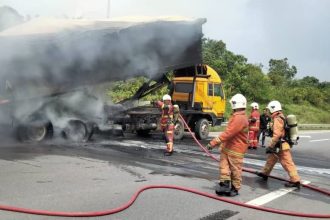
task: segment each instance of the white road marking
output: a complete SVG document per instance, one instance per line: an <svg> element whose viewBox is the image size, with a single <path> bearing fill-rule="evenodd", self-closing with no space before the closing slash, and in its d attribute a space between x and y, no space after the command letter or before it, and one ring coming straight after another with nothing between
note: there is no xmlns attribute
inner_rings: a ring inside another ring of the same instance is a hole
<svg viewBox="0 0 330 220"><path fill-rule="evenodd" d="M296 166L297 170L301 172L306 173L322 175L330 175L330 169L320 168L309 167L301 166ZM256 166L262 167L265 165L265 161L264 160L260 160L248 158L245 157L244 160L244 164L250 164ZM274 169L279 170L283 170L282 166L278 163L274 166Z"/></svg>
<svg viewBox="0 0 330 220"><path fill-rule="evenodd" d="M311 138L311 136L307 135L299 135L300 138Z"/></svg>
<svg viewBox="0 0 330 220"><path fill-rule="evenodd" d="M308 142L317 142L326 141L330 140L330 139L319 139L317 140L311 140Z"/></svg>
<svg viewBox="0 0 330 220"><path fill-rule="evenodd" d="M297 188L293 187L295 188L282 188L278 190L272 192L259 197L248 202L245 203L251 205L259 206L263 205L289 193L295 190ZM311 182L309 181L302 181L303 184L308 184Z"/></svg>

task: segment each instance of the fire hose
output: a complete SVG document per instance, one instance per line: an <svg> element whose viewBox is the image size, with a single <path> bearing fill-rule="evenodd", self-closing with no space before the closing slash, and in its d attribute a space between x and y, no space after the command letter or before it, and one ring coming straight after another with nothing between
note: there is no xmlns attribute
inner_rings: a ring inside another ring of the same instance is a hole
<svg viewBox="0 0 330 220"><path fill-rule="evenodd" d="M39 210L24 208L17 207L4 205L0 205L0 210L10 211L15 212L38 215L52 216L71 217L93 217L109 215L113 214L118 213L130 207L136 200L141 193L147 190L154 189L169 189L178 190L191 193L205 197L224 202L243 207L273 213L292 216L312 218L330 218L330 214L316 214L295 212L286 210L282 210L270 208L259 206L250 205L245 203L222 197L217 196L213 194L202 192L194 189L183 187L171 185L148 185L141 188L133 194L129 201L120 206L116 208L111 209L102 211L80 212L65 212L55 211ZM214 160L219 161L218 158L215 157L198 141L181 115L180 116L181 119L191 135L200 148L210 157ZM305 184L302 184L302 186L326 195L330 197L330 192L323 189L318 188L318 187ZM256 174L256 171L251 169L243 168L243 171L251 173ZM283 181L289 181L280 177L272 176L268 177Z"/></svg>

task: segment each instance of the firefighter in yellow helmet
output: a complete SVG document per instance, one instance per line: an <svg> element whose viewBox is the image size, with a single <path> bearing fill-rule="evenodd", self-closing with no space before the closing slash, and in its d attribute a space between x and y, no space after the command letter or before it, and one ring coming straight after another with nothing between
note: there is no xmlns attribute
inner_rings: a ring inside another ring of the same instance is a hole
<svg viewBox="0 0 330 220"><path fill-rule="evenodd" d="M162 113L160 121L161 128L164 133L166 144L166 149L165 156L171 156L173 152L173 140L175 124L175 119L174 114L175 116L177 110L171 101L171 96L167 94L162 97L163 101L159 101L155 102L155 105L161 109Z"/></svg>
<svg viewBox="0 0 330 220"><path fill-rule="evenodd" d="M296 187L300 190L300 178L297 172L296 166L293 161L290 149L290 146L288 142L284 140L285 134L285 117L282 112L282 108L280 102L276 101L271 101L267 107L269 109L273 123L272 124L272 134L271 141L270 145L266 149L266 153L269 154L266 163L261 172L258 172L257 175L261 177L266 181L273 168L275 164L279 161L290 177L291 182L285 183L285 187Z"/></svg>
<svg viewBox="0 0 330 220"><path fill-rule="evenodd" d="M245 97L241 94L236 94L231 98L230 102L233 112L230 118L227 126L225 131L211 141L207 146L209 150L215 147L221 147L220 162L219 166L220 172L220 181L215 190L216 194L220 195L229 196L234 196L238 195L238 192L241 187L242 177L242 167L244 155L247 150L248 144L248 119L245 111L247 102Z"/></svg>

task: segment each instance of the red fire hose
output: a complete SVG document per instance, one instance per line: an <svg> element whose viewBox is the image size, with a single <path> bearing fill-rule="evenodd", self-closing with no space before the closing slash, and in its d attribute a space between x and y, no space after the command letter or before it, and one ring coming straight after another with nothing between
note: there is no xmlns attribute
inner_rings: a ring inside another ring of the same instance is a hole
<svg viewBox="0 0 330 220"><path fill-rule="evenodd" d="M216 200L232 204L239 206L258 210L268 212L292 216L312 218L330 218L330 214L316 214L302 213L284 210L273 209L260 206L256 206L247 204L230 199L203 192L197 190L184 187L168 185L150 185L141 188L134 194L128 202L118 207L109 210L89 212L61 212L29 209L10 206L0 205L0 210L24 213L38 215L56 216L67 217L95 217L100 216L109 215L120 212L130 207L135 201L140 194L145 191L151 189L171 189L183 191L191 193L210 198ZM214 160L218 161L218 159L208 152L208 151L195 137L182 117L180 116L183 122L196 142L203 151ZM329 196L330 192L310 185L302 184L302 186ZM256 171L250 169L244 168L243 171L251 173L256 173ZM269 177L284 181L288 181L282 178L273 176L269 176Z"/></svg>

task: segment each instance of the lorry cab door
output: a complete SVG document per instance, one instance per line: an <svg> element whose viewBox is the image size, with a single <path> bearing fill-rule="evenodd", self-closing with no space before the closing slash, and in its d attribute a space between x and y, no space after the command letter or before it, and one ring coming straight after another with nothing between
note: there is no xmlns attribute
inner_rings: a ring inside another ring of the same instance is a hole
<svg viewBox="0 0 330 220"><path fill-rule="evenodd" d="M224 111L225 102L223 89L221 84L219 83L208 83L208 94L209 102L208 100L210 110L217 116L222 116Z"/></svg>

